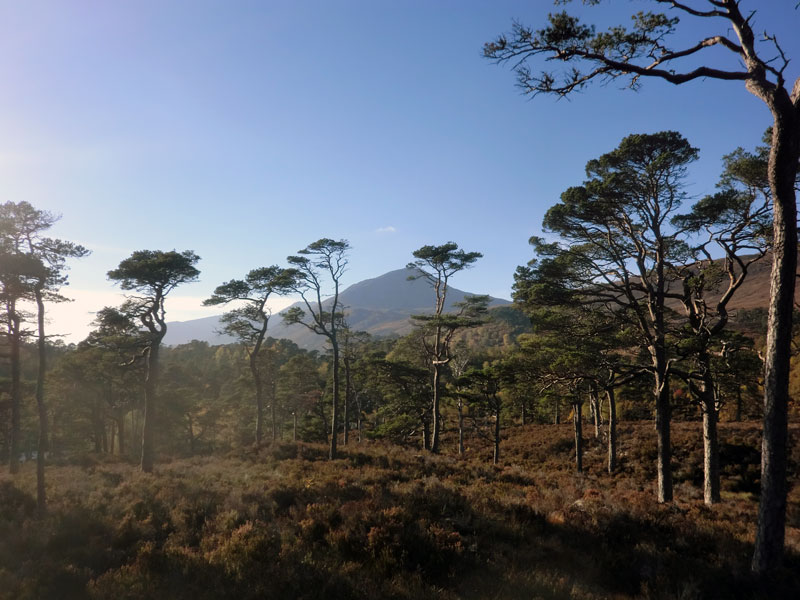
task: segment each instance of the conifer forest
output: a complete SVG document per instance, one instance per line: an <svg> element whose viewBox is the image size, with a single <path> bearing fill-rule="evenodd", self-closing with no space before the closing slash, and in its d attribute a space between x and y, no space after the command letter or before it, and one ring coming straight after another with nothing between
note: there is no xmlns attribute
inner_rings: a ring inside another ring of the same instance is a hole
<svg viewBox="0 0 800 600"><path fill-rule="evenodd" d="M763 4L746 0L588 0L549 2L546 13L501 14L504 25L472 50L481 73L504 82L491 93L510 96L520 121L558 99L559 127L582 151L558 157L569 168L548 180L560 192L544 199L535 224L523 204L506 207L498 196L477 207L441 196L420 206L341 205L330 212L300 204L239 209L233 196L212 231L236 231L243 251L214 260L202 205L184 216L197 233L179 234L167 207L128 198L131 222L102 217L78 230L80 203L58 207L9 186L0 208L0 599L560 599L800 598L800 387L796 197L800 186L800 78L793 72L800 55ZM741 139L711 157L701 127L673 127L645 94L668 88L689 107L742 102L761 139L736 134L746 120L727 123L724 140ZM73 275L111 255L93 240L65 235L97 226L120 236L118 258L96 272L114 303L87 308L87 329L58 311L73 301ZM638 104L653 126L637 130L600 115L615 137L577 129L567 119L599 96ZM366 251L359 220L384 210L412 213L420 235L399 239L395 225L377 228L390 267L364 278L383 252ZM510 220L529 228L508 272L507 299L477 277L516 231ZM141 217L163 241L130 246L122 233ZM188 320L180 311L192 293L208 317ZM485 223L478 238L446 220L461 212L465 222ZM374 186L379 174L364 157L363 180L351 188ZM442 31L412 52L421 56L451 38ZM482 215L496 212L510 225L500 232ZM179 73L163 85L181 87L196 74ZM473 3L429 10L471 14ZM549 144L546 131L527 131L532 144ZM440 64L444 87L462 85ZM787 12L800 26L800 8L787 1ZM380 87L384 72L362 73ZM341 43L372 52L352 38ZM257 10L283 10L277 1ZM219 15L245 10L230 4Z"/></svg>

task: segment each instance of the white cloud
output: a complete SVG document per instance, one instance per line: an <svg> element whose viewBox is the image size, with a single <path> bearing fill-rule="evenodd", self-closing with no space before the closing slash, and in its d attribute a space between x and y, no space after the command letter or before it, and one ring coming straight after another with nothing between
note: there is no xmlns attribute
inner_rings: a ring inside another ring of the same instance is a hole
<svg viewBox="0 0 800 600"><path fill-rule="evenodd" d="M388 233L395 233L397 229L393 226L384 226L386 227L381 227L375 230L375 232L379 234Z"/></svg>

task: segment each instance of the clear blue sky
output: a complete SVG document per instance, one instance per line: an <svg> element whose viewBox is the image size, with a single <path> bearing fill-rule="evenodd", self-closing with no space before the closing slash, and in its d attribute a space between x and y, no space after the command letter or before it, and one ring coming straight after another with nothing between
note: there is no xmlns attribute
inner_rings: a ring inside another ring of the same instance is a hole
<svg viewBox="0 0 800 600"><path fill-rule="evenodd" d="M497 66L481 57L482 44L509 29L513 18L536 25L555 9L549 1L355 0L66 2L58 1L5 2L0 7L0 200L25 201L63 215L53 234L87 245L94 254L73 265L68 293L79 299L51 328L82 336L93 311L114 298L105 273L136 249L194 249L201 257L201 282L179 288L168 308L170 319L181 320L219 311L196 307L218 284L260 266L284 262L285 257L321 237L350 239L353 249L345 285L406 265L416 247L451 240L486 255L474 268L453 280L458 288L509 298L514 268L531 258L527 239L538 232L543 214L567 187L581 182L586 161L610 150L628 133L676 129L701 149L701 160L692 168L690 192L698 197L713 190L723 154L738 146L753 147L770 121L767 109L738 83L702 81L679 87L651 80L639 93L618 90L621 84L595 85L570 101L521 96L508 66ZM789 0L742 3L758 8L757 29L776 32L792 62L789 77L797 76L800 63L799 15ZM652 4L617 0L592 9L577 3L567 8L607 23L627 22L628 14ZM699 28L688 31L695 38L719 31Z"/></svg>

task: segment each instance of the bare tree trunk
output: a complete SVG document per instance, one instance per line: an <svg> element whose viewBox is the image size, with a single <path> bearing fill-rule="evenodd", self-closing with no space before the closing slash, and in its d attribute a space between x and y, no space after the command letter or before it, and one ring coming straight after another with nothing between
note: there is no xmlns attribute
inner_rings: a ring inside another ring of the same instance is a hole
<svg viewBox="0 0 800 600"><path fill-rule="evenodd" d="M196 451L196 439L194 434L193 423L193 419L191 415L186 415L187 419L187 430L190 456L194 455Z"/></svg>
<svg viewBox="0 0 800 600"><path fill-rule="evenodd" d="M11 383L10 387L11 405L11 417L9 463L9 471L13 474L18 473L20 466L19 458L20 452L21 424L21 385L20 356L20 318L16 311L16 305L12 303L7 312L9 320L9 330L8 334Z"/></svg>
<svg viewBox="0 0 800 600"><path fill-rule="evenodd" d="M735 418L734 420L737 422L741 422L742 416L743 403L741 386L737 385L736 409Z"/></svg>
<svg viewBox="0 0 800 600"><path fill-rule="evenodd" d="M272 442L274 443L279 435L282 439L282 431L278 430L276 387L275 375L272 371L272 365L270 366L269 396L271 415Z"/></svg>
<svg viewBox="0 0 800 600"><path fill-rule="evenodd" d="M573 417L576 458L576 470L579 474L583 472L583 464L582 460L583 456L582 425L582 401L578 397L574 404Z"/></svg>
<svg viewBox="0 0 800 600"><path fill-rule="evenodd" d="M772 571L782 563L784 545L787 495L786 473L788 444L788 390L790 367L792 320L797 263L797 211L794 187L800 153L800 115L794 101L799 89L796 84L792 99L779 95L770 106L774 119L768 169L768 176L773 198L773 262L764 373L764 419L762 445L761 493L752 569L756 574Z"/></svg>
<svg viewBox="0 0 800 600"><path fill-rule="evenodd" d="M599 398L598 392L596 388L592 387L590 395L590 400L591 414L594 426L594 435L595 439L599 439L600 435L600 423L601 417L600 413Z"/></svg>
<svg viewBox="0 0 800 600"><path fill-rule="evenodd" d="M41 514L45 513L47 504L45 482L45 456L48 449L48 417L44 394L44 390L46 374L46 362L45 309L41 290L38 286L35 290L35 297L37 305L37 315L38 337L37 341L38 359L37 382L35 395L38 415L39 425L37 448L37 510Z"/></svg>
<svg viewBox="0 0 800 600"><path fill-rule="evenodd" d="M656 357L654 361L655 373L656 422L657 442L657 498L659 503L670 502L673 498L673 485L671 467L671 443L670 439L671 413L669 379L666 370L666 360L661 349L655 352Z"/></svg>
<svg viewBox="0 0 800 600"><path fill-rule="evenodd" d="M615 393L613 387L608 387L606 391L608 402L609 421L608 422L608 472L612 473L616 470L617 454L617 420L615 398Z"/></svg>
<svg viewBox="0 0 800 600"><path fill-rule="evenodd" d="M142 472L149 473L153 472L154 461L155 421L156 388L159 371L159 360L160 338L152 343L147 354L145 388L145 398L142 428L142 449L140 467Z"/></svg>
<svg viewBox="0 0 800 600"><path fill-rule="evenodd" d="M357 415L357 422L358 442L361 443L362 439L363 428L362 409L361 396L357 391L355 395L356 401L358 414Z"/></svg>
<svg viewBox="0 0 800 600"><path fill-rule="evenodd" d="M256 349L249 356L249 365L254 384L255 390L257 414L256 415L256 425L255 440L257 444L260 444L263 438L264 413L263 383L258 369ZM272 434L274 443L275 437L274 425Z"/></svg>
<svg viewBox="0 0 800 600"><path fill-rule="evenodd" d="M349 419L350 421L349 409L351 398L351 381L350 360L346 346L345 356L343 361L345 369L345 386L344 411L344 437L343 442L345 446L349 443Z"/></svg>
<svg viewBox="0 0 800 600"><path fill-rule="evenodd" d="M104 442L103 442L105 435L102 408L102 402L99 398L94 398L92 404L92 424L94 448L94 452L97 454L101 454L104 450Z"/></svg>
<svg viewBox="0 0 800 600"><path fill-rule="evenodd" d="M125 417L124 412L118 416L117 420L118 442L118 454L122 457L125 453Z"/></svg>
<svg viewBox="0 0 800 600"><path fill-rule="evenodd" d="M460 396L457 403L458 417L458 454L463 457L464 451L464 439L463 416L463 400Z"/></svg>
<svg viewBox="0 0 800 600"><path fill-rule="evenodd" d="M708 386L704 386L702 404L703 422L704 458L704 501L708 506L721 501L720 490L719 457L717 428L718 416L713 390L708 388Z"/></svg>
<svg viewBox="0 0 800 600"><path fill-rule="evenodd" d="M332 460L337 457L337 442L339 415L339 367L340 369L339 348L335 336L330 338L333 352L333 396L331 426L331 435L329 451L329 459Z"/></svg>
<svg viewBox="0 0 800 600"><path fill-rule="evenodd" d="M554 424L559 425L560 423L560 400L557 396L555 399L555 405Z"/></svg>
<svg viewBox="0 0 800 600"><path fill-rule="evenodd" d="M435 357L433 367L433 382L432 386L433 394L431 417L433 425L433 429L430 449L432 453L439 453L439 448L441 431L440 430L440 377L441 365L437 363L438 357Z"/></svg>
<svg viewBox="0 0 800 600"><path fill-rule="evenodd" d="M499 463L501 434L501 404L498 398L496 401L495 413L494 442L493 464L497 465Z"/></svg>

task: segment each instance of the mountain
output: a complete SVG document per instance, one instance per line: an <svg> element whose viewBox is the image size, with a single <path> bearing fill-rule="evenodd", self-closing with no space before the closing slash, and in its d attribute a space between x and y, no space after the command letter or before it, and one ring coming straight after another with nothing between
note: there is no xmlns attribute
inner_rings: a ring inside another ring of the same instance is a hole
<svg viewBox="0 0 800 600"><path fill-rule="evenodd" d="M376 336L390 336L403 335L411 331L410 315L431 312L434 302L434 292L429 282L422 278L408 280L416 271L409 269L400 269L351 285L340 293L340 302L345 308L348 323L353 330L366 331ZM223 344L235 342L234 338L216 333L220 327L219 315L181 322L169 322L164 344L179 345L196 339L213 344ZM269 337L290 339L302 347L319 349L324 346L324 338L314 334L299 325L286 326L279 315L275 315L270 320ZM452 310L455 304L471 294L449 286L446 310ZM509 301L491 297L489 307L508 305ZM306 308L300 302L291 305ZM330 304L330 299L324 302Z"/></svg>

